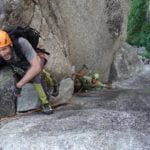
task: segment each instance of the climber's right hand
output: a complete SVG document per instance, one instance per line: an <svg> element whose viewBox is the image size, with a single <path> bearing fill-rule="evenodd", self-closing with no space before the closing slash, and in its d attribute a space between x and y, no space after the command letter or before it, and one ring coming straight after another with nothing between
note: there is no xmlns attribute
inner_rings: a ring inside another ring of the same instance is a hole
<svg viewBox="0 0 150 150"><path fill-rule="evenodd" d="M22 96L21 95L21 92L22 88L19 88L15 85L13 89L13 94L18 97Z"/></svg>

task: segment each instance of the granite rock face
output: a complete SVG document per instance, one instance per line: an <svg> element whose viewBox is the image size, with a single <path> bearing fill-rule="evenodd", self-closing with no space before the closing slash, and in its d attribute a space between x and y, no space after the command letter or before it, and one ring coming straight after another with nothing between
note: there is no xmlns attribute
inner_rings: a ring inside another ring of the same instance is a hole
<svg viewBox="0 0 150 150"><path fill-rule="evenodd" d="M7 28L12 27L18 25L29 25L37 29L41 33L41 37L40 44L44 46L51 54L48 58L49 61L47 67L51 72L55 74L60 78L70 75L71 65L75 65L77 69L83 64L87 64L93 73L94 70L103 74L102 80L107 81L109 76L110 69L113 59L113 55L119 48L126 37L127 23L128 13L130 6L130 0L94 0L96 1L88 0L61 0L49 1L45 0L41 1L33 0L8 0L6 1L0 1L0 6L2 6L0 9L0 28Z"/></svg>
<svg viewBox="0 0 150 150"><path fill-rule="evenodd" d="M22 96L17 98L17 104L16 102L17 108L16 112L20 112L27 111L34 109L39 108L41 104L41 101L40 101L37 93L35 89L32 84L29 83L25 85L22 89Z"/></svg>
<svg viewBox="0 0 150 150"><path fill-rule="evenodd" d="M92 72L98 71L97 72L103 73L102 80L108 80L110 69L111 64L113 60L113 55L118 49L121 45L122 41L126 38L126 34L127 16L129 8L129 0L121 0L117 1L113 0L94 0L96 1L88 0L75 1L73 0L63 0L61 1L57 1L63 19L65 23L64 27L68 38L69 48L71 56L71 62L77 67L77 71L82 64L87 64Z"/></svg>
<svg viewBox="0 0 150 150"><path fill-rule="evenodd" d="M9 116L15 114L16 110L16 100L15 96L14 96L12 91L15 79L13 78L13 74L11 70L9 68L5 68L2 70L0 70L0 118L2 117Z"/></svg>
<svg viewBox="0 0 150 150"><path fill-rule="evenodd" d="M89 93L79 93L73 97L72 101L69 105L58 107L52 115L44 115L40 112L35 113L26 115L1 122L0 127L0 148L3 149L8 150L12 149L17 150L24 150L31 149L42 150L46 149L61 150L87 150L107 150L149 150L150 144L150 103L149 98L150 92L149 88L144 88L134 89L130 85L128 89L124 88L117 88L109 90L106 89L94 91L90 91ZM140 79L140 83L136 85L140 87L140 84L145 84L148 79L143 77L150 77L150 68L139 77L143 78L135 78L134 82Z"/></svg>
<svg viewBox="0 0 150 150"><path fill-rule="evenodd" d="M5 69L1 69L0 74L0 118L2 118L14 115L19 112L29 111L30 110L38 108L41 106L41 102L36 91L31 83L28 83L22 88L21 97L15 97L13 93L14 84L16 83L15 80L14 74L10 68L3 68ZM51 97L49 101L55 103L67 103L72 97L73 92L74 88L74 84L72 79L71 78L67 78L60 81L59 91L59 95L57 97L53 98Z"/></svg>
<svg viewBox="0 0 150 150"><path fill-rule="evenodd" d="M132 77L136 75L137 74L141 73L143 70L143 68L144 64L142 60L137 54L137 52L135 48L130 45L126 43L123 43L119 50L118 50L114 56L113 62L111 67L110 76L110 80L114 81L115 80L124 80L130 77Z"/></svg>
<svg viewBox="0 0 150 150"><path fill-rule="evenodd" d="M22 90L22 96L18 98L17 97L17 102L16 104L17 108L17 112L29 111L30 110L38 108L41 106L41 102L39 98L37 93L32 84L29 83L25 85ZM73 80L71 78L67 78L60 81L59 90L59 95L56 97L52 97L51 95L49 100L50 104L54 104L61 103L59 104L66 103L72 98L72 96L74 88ZM49 92L52 93L52 92L53 91Z"/></svg>

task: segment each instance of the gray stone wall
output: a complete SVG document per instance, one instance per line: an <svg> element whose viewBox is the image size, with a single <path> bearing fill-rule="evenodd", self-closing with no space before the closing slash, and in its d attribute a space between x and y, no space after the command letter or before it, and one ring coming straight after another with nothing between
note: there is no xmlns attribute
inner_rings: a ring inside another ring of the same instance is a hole
<svg viewBox="0 0 150 150"><path fill-rule="evenodd" d="M71 53L71 60L73 64L78 68L83 64L88 64L88 65L92 72L97 71L103 74L102 80L107 80L109 73L110 69L110 65L113 59L113 55L121 44L121 41L124 41L126 35L127 15L129 7L129 1L100 0L76 0L78 1L70 0L60 0L59 5L64 22L65 20L65 25L68 37L69 45L69 49Z"/></svg>
<svg viewBox="0 0 150 150"><path fill-rule="evenodd" d="M113 62L111 67L110 76L109 80L112 82L112 81L119 80L124 80L126 79L142 72L144 64L141 58L137 55L137 51L135 47L133 47L130 45L126 43L123 43L121 48L118 50L114 56Z"/></svg>
<svg viewBox="0 0 150 150"><path fill-rule="evenodd" d="M118 50L118 48L124 40L126 36L127 18L129 7L129 0L73 0L60 0L50 1L44 0L40 1L34 0L9 0L5 1L0 1L0 28L8 28L17 25L30 25L38 30L42 34L40 42L51 54L48 58L49 60L47 67L51 72L57 74L58 77L64 77L70 74L71 65L75 65L77 69L83 65L81 64L88 64L89 68L93 71L99 72L103 75L102 80L106 81L108 79L110 68L113 58L114 53Z"/></svg>
<svg viewBox="0 0 150 150"><path fill-rule="evenodd" d="M10 116L15 114L16 108L16 100L15 96L14 96L12 91L15 79L13 78L13 74L11 70L8 68L2 68L4 69L0 70L0 118L7 116Z"/></svg>

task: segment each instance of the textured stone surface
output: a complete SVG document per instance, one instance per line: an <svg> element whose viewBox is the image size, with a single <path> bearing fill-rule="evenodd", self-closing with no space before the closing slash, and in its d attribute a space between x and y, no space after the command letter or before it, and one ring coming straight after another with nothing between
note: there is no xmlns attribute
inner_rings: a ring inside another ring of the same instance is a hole
<svg viewBox="0 0 150 150"><path fill-rule="evenodd" d="M41 106L41 102L38 97L38 95L34 88L32 84L28 83L30 84L27 84L23 87L22 92L22 96L17 99L17 110L18 112L27 111L38 108ZM73 80L71 78L67 78L60 81L59 91L59 95L56 97L51 97L50 102L51 103L66 103L72 98L73 90L74 90L73 87L74 87Z"/></svg>
<svg viewBox="0 0 150 150"><path fill-rule="evenodd" d="M17 112L26 111L34 109L40 107L41 103L41 102L38 97L38 95L32 84L27 84L23 87L21 95L23 96L17 98Z"/></svg>
<svg viewBox="0 0 150 150"><path fill-rule="evenodd" d="M138 55L137 56L137 52L135 48L130 45L126 43L123 43L121 47L117 52L114 57L113 63L111 67L110 76L110 80L123 80L133 76L140 73L143 69L143 65L144 65L142 61Z"/></svg>
<svg viewBox="0 0 150 150"><path fill-rule="evenodd" d="M145 89L134 89L133 90L131 86L129 89L123 89L102 90L92 91L88 93L79 93L73 97L72 104L60 107L58 107L52 115L45 115L39 112L28 115L22 116L22 117L1 122L0 127L0 148L3 149L8 150L12 149L17 150L24 150L33 149L42 150L46 149L61 150L103 150L149 150L150 146L150 103L149 99L150 93L149 88ZM150 75L150 69L143 74L143 80L141 78L137 78L133 81L141 80L140 85L141 83L145 84L148 79L144 77ZM142 82L145 78L146 82Z"/></svg>
<svg viewBox="0 0 150 150"><path fill-rule="evenodd" d="M150 74L149 76L150 69L150 65L144 65L142 72L136 75L135 75L128 79L121 81L117 81L112 84L113 86L113 87L121 89L149 89L150 87L150 83L149 85L150 79Z"/></svg>
<svg viewBox="0 0 150 150"><path fill-rule="evenodd" d="M7 28L5 29L18 25L29 25L37 29L41 34L40 45L44 45L44 48L52 54L48 57L49 61L47 67L50 71L55 73L59 78L63 76L69 75L71 67L69 60L69 53L67 41L65 37L62 32L61 33L62 28L58 26L57 21L63 24L61 20L61 13L56 11L60 9L58 8L57 8L55 13L55 7L58 7L57 6L54 1L49 1L45 0L41 1L29 0L24 0L20 1L16 0L10 0L6 1L0 1L0 6L4 6L0 8L0 28Z"/></svg>
<svg viewBox="0 0 150 150"><path fill-rule="evenodd" d="M10 69L6 68L2 69L4 70L0 70L0 118L2 117L9 116L15 114L16 108L15 103L15 99L16 99L13 95L12 90L14 82L15 81L13 77L13 74Z"/></svg>
<svg viewBox="0 0 150 150"><path fill-rule="evenodd" d="M60 83L59 91L59 95L56 97L56 101L61 102L59 103L64 103L69 101L72 97L74 89L74 83L72 79L70 78L65 78L67 79L63 79Z"/></svg>
<svg viewBox="0 0 150 150"><path fill-rule="evenodd" d="M71 65L75 65L77 69L83 64L88 64L91 71L97 71L103 73L102 80L107 81L109 76L110 67L112 62L114 53L117 51L120 46L122 41L124 41L126 37L127 21L128 14L129 8L129 0L76 0L61 0L49 1L45 0L41 1L33 0L9 0L5 1L0 1L1 8L0 9L0 28L7 28L11 26L20 25L30 25L35 28L41 33L41 37L40 44L43 44L44 46L51 54L48 58L49 60L47 67L50 71L57 75L59 78L64 77L70 75Z"/></svg>
<svg viewBox="0 0 150 150"><path fill-rule="evenodd" d="M129 5L128 1L118 1L110 0L112 1L102 0L97 0L93 1L91 0L87 0L75 1L73 0L69 1L63 0L58 2L61 11L62 17L65 22L66 31L68 35L69 46L71 53L71 60L78 70L82 64L88 64L89 68L93 71L97 71L103 74L102 80L107 80L108 78L110 67L113 57L113 55L120 45L120 39L124 39L126 35L126 28L127 20L126 16L128 11Z"/></svg>

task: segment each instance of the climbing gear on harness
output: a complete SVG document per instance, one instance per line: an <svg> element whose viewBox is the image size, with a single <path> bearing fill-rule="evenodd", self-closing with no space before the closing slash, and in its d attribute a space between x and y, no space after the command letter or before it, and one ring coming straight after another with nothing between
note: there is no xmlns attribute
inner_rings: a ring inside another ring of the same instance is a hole
<svg viewBox="0 0 150 150"><path fill-rule="evenodd" d="M8 34L8 33L2 30L0 30L0 47L4 47L12 44L12 42L9 35Z"/></svg>
<svg viewBox="0 0 150 150"><path fill-rule="evenodd" d="M99 80L100 76L100 74L98 73L93 73L92 78L96 78L94 79Z"/></svg>

